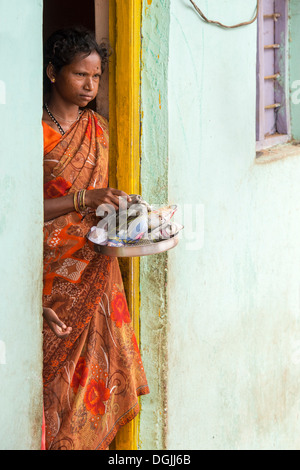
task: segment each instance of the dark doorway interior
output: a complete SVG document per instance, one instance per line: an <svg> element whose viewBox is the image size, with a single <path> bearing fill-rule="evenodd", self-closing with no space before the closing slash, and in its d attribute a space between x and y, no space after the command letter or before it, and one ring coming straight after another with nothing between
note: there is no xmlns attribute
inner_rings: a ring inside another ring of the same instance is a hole
<svg viewBox="0 0 300 470"><path fill-rule="evenodd" d="M83 26L95 32L95 9L94 0L44 0L44 12L43 16L44 34L44 41L56 30L64 27L77 26Z"/></svg>
<svg viewBox="0 0 300 470"><path fill-rule="evenodd" d="M82 26L95 33L95 4L94 0L44 0L43 23L43 38L45 42L50 35L57 30L62 28L74 26ZM97 102L96 104L96 99L87 105L90 108L96 110Z"/></svg>

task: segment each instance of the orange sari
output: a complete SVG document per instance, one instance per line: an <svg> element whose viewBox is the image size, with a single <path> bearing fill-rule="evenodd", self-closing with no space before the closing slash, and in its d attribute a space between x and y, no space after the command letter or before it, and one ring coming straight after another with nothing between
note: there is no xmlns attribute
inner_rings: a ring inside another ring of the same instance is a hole
<svg viewBox="0 0 300 470"><path fill-rule="evenodd" d="M95 254L87 244L86 236L91 227L97 223L94 211L88 211L82 216L75 211L45 223L44 228L44 307L51 307L65 324L72 327L72 333L64 340L57 339L44 321L44 366L43 370L44 386L44 402L46 429L46 446L48 450L102 450L107 448L121 426L133 419L139 411L138 396L149 393L147 382L127 305L121 276L117 259ZM63 137L44 123L44 188L45 198L60 197L74 192L79 189L90 189L108 187L108 125L104 118L90 110L85 110L79 119Z"/></svg>

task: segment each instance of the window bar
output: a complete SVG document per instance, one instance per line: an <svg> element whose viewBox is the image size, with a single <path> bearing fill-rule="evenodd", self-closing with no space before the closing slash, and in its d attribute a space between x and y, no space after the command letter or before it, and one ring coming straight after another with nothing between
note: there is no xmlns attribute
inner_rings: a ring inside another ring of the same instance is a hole
<svg viewBox="0 0 300 470"><path fill-rule="evenodd" d="M275 21L279 20L277 19L281 17L281 14L279 13L275 13L273 14L268 14L264 15L264 19L268 19L272 18Z"/></svg>
<svg viewBox="0 0 300 470"><path fill-rule="evenodd" d="M265 76L264 79L267 80L278 79L280 77L280 73L276 73L276 74Z"/></svg>
<svg viewBox="0 0 300 470"><path fill-rule="evenodd" d="M272 44L270 45L266 45L265 44L264 49L278 49L280 48L280 44Z"/></svg>

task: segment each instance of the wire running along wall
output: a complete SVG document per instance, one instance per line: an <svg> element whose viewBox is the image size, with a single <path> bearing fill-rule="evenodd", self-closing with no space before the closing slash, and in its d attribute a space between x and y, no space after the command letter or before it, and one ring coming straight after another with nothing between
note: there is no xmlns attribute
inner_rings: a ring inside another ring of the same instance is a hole
<svg viewBox="0 0 300 470"><path fill-rule="evenodd" d="M232 26L225 25L218 21L210 20L206 17L202 11L196 4L193 0L189 0L197 12L206 23L213 24L213 25L228 29L232 29L252 24L253 23L257 20L260 4L260 0L257 0L256 12L254 17L252 20L236 24L237 25L230 25Z"/></svg>

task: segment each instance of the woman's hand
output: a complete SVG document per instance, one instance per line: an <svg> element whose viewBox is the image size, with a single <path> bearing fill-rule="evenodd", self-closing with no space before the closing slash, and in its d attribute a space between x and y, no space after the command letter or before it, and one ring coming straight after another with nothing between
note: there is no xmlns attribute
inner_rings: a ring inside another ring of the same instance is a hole
<svg viewBox="0 0 300 470"><path fill-rule="evenodd" d="M86 206L96 210L98 206L104 203L112 205L116 210L120 209L119 208L119 197L126 198L128 202L131 200L130 196L124 192L116 189L110 188L104 188L100 189L87 190L85 196L85 202ZM68 195L52 199L48 199L44 200L44 221L46 222L54 219L58 217L69 213L75 210L74 205L74 197L73 193Z"/></svg>
<svg viewBox="0 0 300 470"><path fill-rule="evenodd" d="M43 315L47 323L52 331L58 338L63 339L65 338L71 333L72 329L71 327L67 327L59 318L56 314L53 309L49 308L43 308Z"/></svg>
<svg viewBox="0 0 300 470"><path fill-rule="evenodd" d="M121 197L125 199L129 202L131 199L129 195L122 191L112 188L104 188L91 190L86 191L85 198L85 202L86 206L96 210L101 204L108 204L113 206L117 211L119 208L119 198Z"/></svg>

